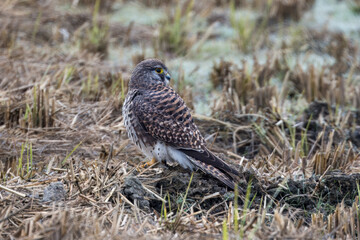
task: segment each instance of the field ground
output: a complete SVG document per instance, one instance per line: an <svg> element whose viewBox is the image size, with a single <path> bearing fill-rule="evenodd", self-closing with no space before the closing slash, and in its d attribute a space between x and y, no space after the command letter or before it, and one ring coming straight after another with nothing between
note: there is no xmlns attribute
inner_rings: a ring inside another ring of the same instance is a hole
<svg viewBox="0 0 360 240"><path fill-rule="evenodd" d="M360 17L360 2L355 0L243 1L214 0L210 1L141 0L137 1L79 0L66 1L4 0L0 5L0 239L120 239L136 237L140 239L332 239L360 239L360 153L360 67L359 63ZM149 168L139 167L145 158L127 138L122 121L121 111L131 70L140 60L152 57L164 60L174 79L172 85L192 109L195 120L212 151L243 173L238 192L232 192L219 182L200 172L191 173L176 166L157 164Z"/></svg>

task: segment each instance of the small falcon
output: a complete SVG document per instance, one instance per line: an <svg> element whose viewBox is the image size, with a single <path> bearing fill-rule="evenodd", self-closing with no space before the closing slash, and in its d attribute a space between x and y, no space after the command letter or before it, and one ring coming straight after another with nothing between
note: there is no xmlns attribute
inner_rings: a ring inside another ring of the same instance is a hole
<svg viewBox="0 0 360 240"><path fill-rule="evenodd" d="M166 66L160 61L156 59L148 59L139 63L133 71L129 84L129 88L123 108L124 123L129 137L141 150L147 157L152 158L152 163L165 161L170 164L176 162L186 169L195 170L199 169L208 174L216 178L232 189L234 189L237 180L239 176L239 172L227 164L207 149L205 141L194 122L189 110L182 99L169 85L171 77Z"/></svg>

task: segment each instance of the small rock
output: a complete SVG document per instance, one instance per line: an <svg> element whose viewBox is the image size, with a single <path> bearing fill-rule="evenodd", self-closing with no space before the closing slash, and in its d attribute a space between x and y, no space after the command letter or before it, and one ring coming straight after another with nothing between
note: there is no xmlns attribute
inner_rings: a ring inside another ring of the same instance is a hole
<svg viewBox="0 0 360 240"><path fill-rule="evenodd" d="M305 118L307 121L311 118L313 120L317 120L321 114L324 117L329 115L329 107L328 103L324 102L316 101L314 101L310 103L308 108L305 111Z"/></svg>
<svg viewBox="0 0 360 240"><path fill-rule="evenodd" d="M124 184L122 187L122 191L127 198L132 201L137 200L138 206L142 209L146 209L146 210L150 209L150 201L144 198L149 198L149 194L148 193L143 187L141 182L138 178L134 177L128 177L126 178L125 179Z"/></svg>
<svg viewBox="0 0 360 240"><path fill-rule="evenodd" d="M66 195L66 191L62 182L54 182L52 183L44 189L43 200L43 201L47 202L54 201L59 201L64 199Z"/></svg>

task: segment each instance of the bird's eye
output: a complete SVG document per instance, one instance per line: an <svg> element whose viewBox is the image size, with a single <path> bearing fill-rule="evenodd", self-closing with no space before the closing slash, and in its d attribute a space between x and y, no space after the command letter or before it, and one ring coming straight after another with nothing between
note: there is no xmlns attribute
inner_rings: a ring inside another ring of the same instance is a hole
<svg viewBox="0 0 360 240"><path fill-rule="evenodd" d="M157 68L155 69L156 73L160 74L163 73L163 69L161 68Z"/></svg>

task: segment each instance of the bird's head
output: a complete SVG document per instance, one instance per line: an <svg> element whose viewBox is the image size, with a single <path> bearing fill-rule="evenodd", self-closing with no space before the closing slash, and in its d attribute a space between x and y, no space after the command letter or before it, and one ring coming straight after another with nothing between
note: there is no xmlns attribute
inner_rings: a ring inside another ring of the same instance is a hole
<svg viewBox="0 0 360 240"><path fill-rule="evenodd" d="M129 87L131 88L135 88L153 85L158 85L160 84L168 87L171 77L166 66L159 60L155 59L148 59L143 61L138 64L137 65L133 71L132 74Z"/></svg>

